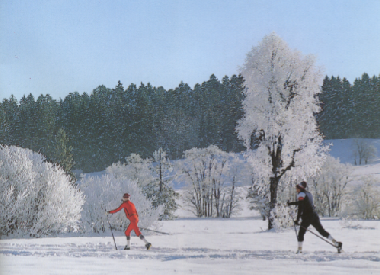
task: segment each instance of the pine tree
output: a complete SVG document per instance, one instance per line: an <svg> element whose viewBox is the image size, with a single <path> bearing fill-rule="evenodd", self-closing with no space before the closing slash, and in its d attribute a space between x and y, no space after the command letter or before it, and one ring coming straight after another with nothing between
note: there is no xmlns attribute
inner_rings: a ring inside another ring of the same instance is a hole
<svg viewBox="0 0 380 275"><path fill-rule="evenodd" d="M153 159L152 168L154 171L154 175L155 181L150 186L151 189L150 192L155 194L155 199L152 204L156 207L160 205L164 205L164 211L160 218L162 220L170 220L176 217L174 214L178 207L176 201L179 197L179 193L174 190L172 184L172 180L175 175L172 175L173 167L169 159L166 155L166 152L161 148L153 153Z"/></svg>
<svg viewBox="0 0 380 275"><path fill-rule="evenodd" d="M59 165L70 177L73 184L76 179L71 169L74 165L73 155L72 152L73 148L69 144L69 140L64 130L60 128L54 138L54 142L49 149L50 161Z"/></svg>

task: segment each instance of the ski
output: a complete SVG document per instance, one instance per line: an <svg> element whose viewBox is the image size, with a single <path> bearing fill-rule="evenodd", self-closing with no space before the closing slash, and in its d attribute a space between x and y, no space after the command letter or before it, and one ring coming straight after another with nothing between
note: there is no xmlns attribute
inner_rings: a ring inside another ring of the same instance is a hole
<svg viewBox="0 0 380 275"><path fill-rule="evenodd" d="M170 235L169 233L159 231L153 230L147 228L139 227L140 229L153 232L161 234Z"/></svg>

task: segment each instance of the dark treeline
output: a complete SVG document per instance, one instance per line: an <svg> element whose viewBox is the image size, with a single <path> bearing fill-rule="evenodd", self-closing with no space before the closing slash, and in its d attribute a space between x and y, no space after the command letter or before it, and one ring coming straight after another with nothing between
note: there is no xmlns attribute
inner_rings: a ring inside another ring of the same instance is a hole
<svg viewBox="0 0 380 275"><path fill-rule="evenodd" d="M317 115L320 128L326 139L361 138L380 138L380 77L373 76L371 79L368 74L364 73L361 77L356 79L352 85L345 78L341 79L338 77L326 77L323 82L323 92L320 96L323 111Z"/></svg>
<svg viewBox="0 0 380 275"><path fill-rule="evenodd" d="M51 161L59 163L67 170L78 169L87 172L99 171L118 161L124 162L126 157L133 153L140 154L143 158L151 157L153 152L162 147L171 159L182 158L183 151L194 147L203 148L213 144L228 152L239 152L245 149L235 130L237 122L243 115L242 102L244 95L244 79L240 76L225 77L220 81L213 74L208 81L196 85L192 88L182 82L176 89L166 90L162 87L141 84L138 88L134 83L125 89L120 81L114 89L103 86L96 87L90 95L75 93L70 94L60 101L56 101L48 95L42 95L35 99L31 94L22 98L19 102L13 96L0 102L0 144L17 145L42 153ZM323 84L323 92L320 96L323 111L316 116L325 139L354 138L380 138L380 76L370 78L367 73L350 84L345 78L333 77L325 77Z"/></svg>
<svg viewBox="0 0 380 275"><path fill-rule="evenodd" d="M17 145L43 153L49 160L64 164L63 158L70 159L71 153L75 162L72 168L90 172L103 170L114 162L123 161L132 153L140 154L143 158L151 157L153 152L161 147L165 150L171 159L181 158L183 151L195 147L205 147L214 144L224 151L237 152L243 149L242 142L238 140L235 130L236 122L243 116L242 105L244 81L241 76L224 77L220 82L213 74L209 80L201 84L196 84L193 89L183 82L175 89L166 90L162 87L141 84L138 88L134 83L125 89L120 80L114 90L100 85L89 94L72 93L59 101L52 99L50 95L42 95L35 99L33 95L25 96L18 102L16 98L4 99L0 106L0 144Z"/></svg>

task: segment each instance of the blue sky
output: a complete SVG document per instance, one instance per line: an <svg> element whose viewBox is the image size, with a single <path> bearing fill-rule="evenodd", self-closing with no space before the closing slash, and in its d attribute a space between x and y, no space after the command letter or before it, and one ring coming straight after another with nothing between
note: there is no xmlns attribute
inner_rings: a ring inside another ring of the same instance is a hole
<svg viewBox="0 0 380 275"><path fill-rule="evenodd" d="M157 1L111 0L107 1L89 0L1 0L0 5L0 100L15 95L18 100L25 94L32 93L36 98L41 94L49 94L56 100L76 91L90 94L94 88L102 84L110 88L116 87L118 79L127 87L131 83L150 83L155 86L162 86L167 89L174 88L182 81L193 87L195 83L207 81L212 73L220 79L225 75L238 74L238 66L243 65L246 54L267 35L274 31L293 48L303 53L316 55L318 64L324 68L324 74L345 77L351 82L366 71L371 76L380 74L380 0L334 0L296 1L284 0L272 1L251 0L187 1L175 0Z"/></svg>

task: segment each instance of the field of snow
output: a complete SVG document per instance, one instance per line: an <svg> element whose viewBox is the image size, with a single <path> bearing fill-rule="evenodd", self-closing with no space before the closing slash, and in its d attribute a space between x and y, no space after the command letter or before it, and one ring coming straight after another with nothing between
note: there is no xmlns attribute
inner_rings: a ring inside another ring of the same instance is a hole
<svg viewBox="0 0 380 275"><path fill-rule="evenodd" d="M158 230L170 234L163 234L144 232L148 241L154 245L148 252L137 237L132 237L132 250L126 251L122 250L126 243L126 239L122 232L114 232L118 249L116 251L110 231L102 235L85 236L69 235L47 238L10 238L0 240L0 275L14 274L66 274L178 274L325 274L380 274L380 221L343 221L336 219L321 219L324 227L337 239L343 242L343 253L338 254L335 248L308 232L305 237L304 254L295 254L297 245L295 233L293 228L280 232L266 232L267 222L261 220L257 214L246 209L239 216L229 219L197 219L184 209L180 209L177 214L181 217L177 220L160 222ZM380 161L376 160L373 164L352 167L357 175L371 174L380 179ZM349 153L344 141L334 142L331 153L334 157L341 156L341 162L349 162Z"/></svg>
<svg viewBox="0 0 380 275"><path fill-rule="evenodd" d="M63 237L34 239L12 239L0 241L0 274L155 274L274 274L338 274L380 274L380 221L374 221L346 224L338 220L322 220L323 225L334 236L344 242L344 252L340 254L331 246L309 233L305 235L304 254L295 254L296 242L294 229L278 233L263 231L267 224L254 216L249 218L217 219L205 219L187 218L162 222L161 230L171 235L153 234L146 234L146 238L153 244L152 250L146 251L138 237L132 237L132 250L128 251L121 250L127 242L122 232L116 232L116 242L119 250L115 250L112 238L110 233L95 237Z"/></svg>

